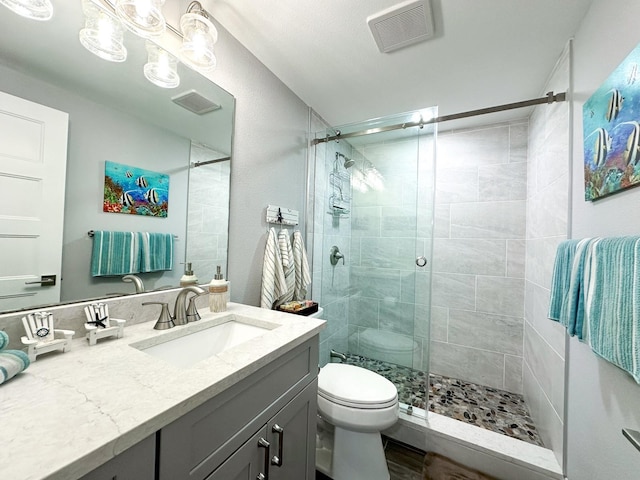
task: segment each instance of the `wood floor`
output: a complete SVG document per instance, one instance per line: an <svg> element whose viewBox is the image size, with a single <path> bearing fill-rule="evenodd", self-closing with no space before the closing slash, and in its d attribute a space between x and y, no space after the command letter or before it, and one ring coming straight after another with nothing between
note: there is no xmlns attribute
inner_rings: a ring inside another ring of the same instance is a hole
<svg viewBox="0 0 640 480"><path fill-rule="evenodd" d="M422 470L425 453L412 447L396 442L385 437L383 438L385 449L385 454L390 475L390 480L423 480ZM317 471L316 480L330 480L328 477Z"/></svg>

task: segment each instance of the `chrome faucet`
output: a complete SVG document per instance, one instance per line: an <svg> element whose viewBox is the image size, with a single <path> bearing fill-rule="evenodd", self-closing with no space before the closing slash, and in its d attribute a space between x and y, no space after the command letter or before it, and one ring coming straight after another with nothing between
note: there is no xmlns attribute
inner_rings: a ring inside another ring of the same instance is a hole
<svg viewBox="0 0 640 480"><path fill-rule="evenodd" d="M135 275L129 274L126 275L122 277L122 282L130 282L134 283L135 287L136 293L142 293L145 291L143 282L141 278Z"/></svg>
<svg viewBox="0 0 640 480"><path fill-rule="evenodd" d="M176 299L174 309L174 321L175 325L184 325L191 321L195 321L200 318L192 298L189 303L189 308L186 307L186 300L189 293L193 293L197 296L209 293L205 290L197 285L190 285L183 288L179 293Z"/></svg>

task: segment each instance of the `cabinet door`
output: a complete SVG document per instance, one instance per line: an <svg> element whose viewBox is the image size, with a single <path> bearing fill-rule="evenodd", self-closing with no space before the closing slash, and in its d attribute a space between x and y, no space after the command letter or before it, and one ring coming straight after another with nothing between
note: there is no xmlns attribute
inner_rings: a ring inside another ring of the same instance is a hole
<svg viewBox="0 0 640 480"><path fill-rule="evenodd" d="M83 477L79 480L155 480L155 434L154 434L123 452L104 464Z"/></svg>
<svg viewBox="0 0 640 480"><path fill-rule="evenodd" d="M271 454L270 451L270 446L266 439L267 435L266 427L263 427L216 469L206 480L254 480L258 478L269 478L267 469ZM263 477L259 477L262 473Z"/></svg>
<svg viewBox="0 0 640 480"><path fill-rule="evenodd" d="M315 459L317 416L317 379L311 383L271 419L267 425L268 437L271 447L271 459L270 480L315 480Z"/></svg>

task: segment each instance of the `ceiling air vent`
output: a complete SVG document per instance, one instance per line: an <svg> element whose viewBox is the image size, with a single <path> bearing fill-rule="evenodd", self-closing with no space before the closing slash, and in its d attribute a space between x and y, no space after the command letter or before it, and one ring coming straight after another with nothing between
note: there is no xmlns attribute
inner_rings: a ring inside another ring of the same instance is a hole
<svg viewBox="0 0 640 480"><path fill-rule="evenodd" d="M410 0L368 17L367 22L380 51L386 53L432 38L434 34L433 21L429 0Z"/></svg>
<svg viewBox="0 0 640 480"><path fill-rule="evenodd" d="M201 115L221 108L221 106L206 98L194 89L192 89L181 94L171 98L173 102L196 114Z"/></svg>

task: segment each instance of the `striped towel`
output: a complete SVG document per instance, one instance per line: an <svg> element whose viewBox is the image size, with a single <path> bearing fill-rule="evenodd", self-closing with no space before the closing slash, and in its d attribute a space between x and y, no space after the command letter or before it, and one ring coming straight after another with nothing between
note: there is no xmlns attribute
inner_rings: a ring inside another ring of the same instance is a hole
<svg viewBox="0 0 640 480"><path fill-rule="evenodd" d="M138 235L134 232L95 231L93 238L93 246L91 264L91 276L121 275L140 272L140 244Z"/></svg>
<svg viewBox="0 0 640 480"><path fill-rule="evenodd" d="M266 241L263 265L262 277L261 298L260 306L263 308L272 309L279 297L286 293L287 289L287 285L284 272L276 233L274 228L271 228L268 233Z"/></svg>
<svg viewBox="0 0 640 480"><path fill-rule="evenodd" d="M4 331L0 331L0 350L3 350L8 345L9 341L9 336Z"/></svg>
<svg viewBox="0 0 640 480"><path fill-rule="evenodd" d="M293 234L293 255L295 271L295 284L293 300L300 301L305 299L308 287L311 283L310 271L303 239L300 231L295 231Z"/></svg>
<svg viewBox="0 0 640 480"><path fill-rule="evenodd" d="M295 267L292 247L287 229L282 229L278 235L278 244L281 256L283 269L285 275L286 287L286 291L276 300L276 306L290 301L294 298L295 284Z"/></svg>
<svg viewBox="0 0 640 480"><path fill-rule="evenodd" d="M139 272L151 272L167 270L172 270L173 266L173 235L162 233L139 232L140 252L141 257L140 262L140 268Z"/></svg>
<svg viewBox="0 0 640 480"><path fill-rule="evenodd" d="M603 238L593 241L591 254L585 266L586 289L585 320L584 328L586 341L595 353L628 372L640 383L640 282L638 270L640 266L640 237L627 237Z"/></svg>
<svg viewBox="0 0 640 480"><path fill-rule="evenodd" d="M568 297L571 280L572 267L578 242L577 240L565 240L558 245L556 253L552 278L549 311L548 318L559 322L568 327L568 320L561 320L563 316L562 313L564 307L565 311Z"/></svg>
<svg viewBox="0 0 640 480"><path fill-rule="evenodd" d="M0 352L0 384L4 383L24 370L30 365L30 361L26 353L19 350L4 350Z"/></svg>
<svg viewBox="0 0 640 480"><path fill-rule="evenodd" d="M585 301L585 279L584 270L591 253L592 239L583 239L581 240L567 240L560 243L557 248L551 287L550 304L548 318L555 320L563 325L571 336L577 335L579 339L583 338L584 307Z"/></svg>

